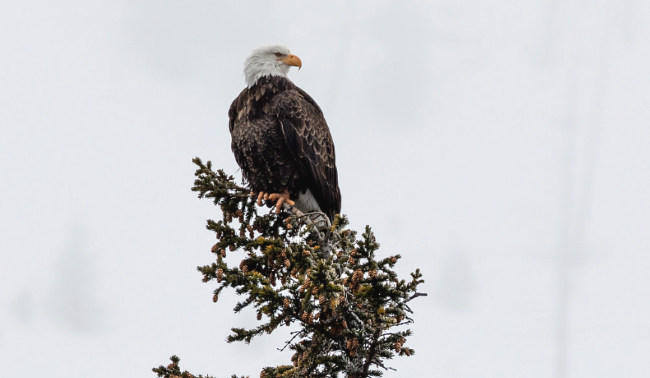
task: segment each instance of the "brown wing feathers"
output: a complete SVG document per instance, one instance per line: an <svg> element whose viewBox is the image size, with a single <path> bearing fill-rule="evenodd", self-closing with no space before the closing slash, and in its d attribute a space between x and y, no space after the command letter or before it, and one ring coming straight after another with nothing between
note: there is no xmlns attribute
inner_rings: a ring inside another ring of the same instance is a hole
<svg viewBox="0 0 650 378"><path fill-rule="evenodd" d="M294 86L292 90L285 91L274 98L275 108L288 146L298 163L298 168L301 176L324 212L332 219L336 213L340 213L341 201L335 161L334 145L327 124L319 107L308 94Z"/></svg>

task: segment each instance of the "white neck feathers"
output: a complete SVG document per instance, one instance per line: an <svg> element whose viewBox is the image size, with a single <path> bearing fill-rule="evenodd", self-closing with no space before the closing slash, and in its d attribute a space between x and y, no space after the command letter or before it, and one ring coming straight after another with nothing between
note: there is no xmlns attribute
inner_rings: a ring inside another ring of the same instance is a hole
<svg viewBox="0 0 650 378"><path fill-rule="evenodd" d="M245 78L248 88L252 87L261 77L268 76L278 76L287 77L288 72L290 67L283 63L274 59L270 59L262 53L258 51L254 51L247 59L245 62L244 72Z"/></svg>

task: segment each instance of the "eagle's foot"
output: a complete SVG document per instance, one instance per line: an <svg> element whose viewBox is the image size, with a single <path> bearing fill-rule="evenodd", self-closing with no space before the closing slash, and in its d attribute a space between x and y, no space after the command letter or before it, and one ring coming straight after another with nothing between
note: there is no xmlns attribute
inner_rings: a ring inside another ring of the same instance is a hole
<svg viewBox="0 0 650 378"><path fill-rule="evenodd" d="M290 197L288 190L283 191L285 192L279 193L272 193L260 191L257 195L257 205L262 207L262 201L277 201L275 206L276 208L276 213L280 214L283 203L286 203L292 206L296 203L290 199Z"/></svg>

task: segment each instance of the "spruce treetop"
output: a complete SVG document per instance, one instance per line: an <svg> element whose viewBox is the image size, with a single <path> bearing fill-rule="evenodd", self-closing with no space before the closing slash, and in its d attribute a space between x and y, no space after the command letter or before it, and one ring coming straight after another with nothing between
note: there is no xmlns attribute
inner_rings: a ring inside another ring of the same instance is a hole
<svg viewBox="0 0 650 378"><path fill-rule="evenodd" d="M409 301L425 294L417 292L418 285L424 281L418 268L407 280L399 279L393 268L400 258L399 254L381 258L377 254L379 246L371 229L367 226L362 234L346 228L348 222L345 216L336 216L331 225L322 227L322 214L304 214L284 204L282 214L261 214L247 188L237 185L232 177L221 170L213 171L210 161L204 164L198 157L192 160L198 167L193 188L200 198L211 198L223 213L220 221L208 220L206 228L216 234L217 241L211 249L216 258L211 264L198 267L205 283L216 282L212 300L216 303L222 290L232 287L243 299L234 306L235 313L252 305L260 324L253 329L233 328L227 342L243 341L249 343L254 337L271 333L283 325L297 328L281 350L288 348L293 351L290 364L263 368L260 378L333 377L365 378L382 376L389 367L385 362L396 356L411 356L415 352L405 344L412 331L403 327L413 322ZM170 365L153 369L160 378L211 378L179 370L178 357L172 356Z"/></svg>

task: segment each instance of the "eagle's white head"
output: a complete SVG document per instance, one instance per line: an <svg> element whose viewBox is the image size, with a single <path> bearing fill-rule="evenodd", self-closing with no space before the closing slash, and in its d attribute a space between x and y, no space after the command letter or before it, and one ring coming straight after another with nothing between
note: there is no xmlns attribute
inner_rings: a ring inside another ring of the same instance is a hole
<svg viewBox="0 0 650 378"><path fill-rule="evenodd" d="M272 45L258 48L252 52L250 56L246 59L244 71L246 83L249 88L253 86L259 78L266 76L281 76L286 77L291 66L296 66L300 69L302 65L300 58L290 53L287 47L280 45Z"/></svg>

